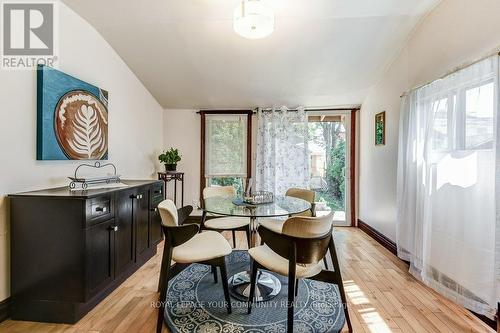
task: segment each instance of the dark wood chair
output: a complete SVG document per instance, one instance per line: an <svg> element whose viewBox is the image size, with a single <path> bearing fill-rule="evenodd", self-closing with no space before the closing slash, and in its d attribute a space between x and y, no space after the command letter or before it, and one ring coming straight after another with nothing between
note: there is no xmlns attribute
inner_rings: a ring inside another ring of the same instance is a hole
<svg viewBox="0 0 500 333"><path fill-rule="evenodd" d="M225 260L225 256L231 253L232 249L229 243L220 233L213 231L208 231L200 233L198 224L183 224L193 210L193 206L186 206L177 210L173 201L169 200L165 200L158 205L162 221L162 227L165 237L163 255L158 286L160 306L158 314L157 327L157 333L161 332L165 307L168 284L170 277L170 266L172 260L179 264L185 264L198 263L211 266L214 273L214 279L217 284L217 276L216 268L219 267L221 274L221 279L228 313L231 313L231 303L229 294L227 272Z"/></svg>
<svg viewBox="0 0 500 333"><path fill-rule="evenodd" d="M349 316L346 298L338 260L332 234L332 224L333 212L328 215L319 218L309 217L292 217L286 220L280 233L271 230L262 225L257 228L264 244L248 250L252 260L250 293L248 301L248 310L250 314L255 293L256 281L258 269L266 269L284 276L288 276L288 297L287 332L293 332L294 301L297 291L296 287L297 279L304 278L330 283L337 284L339 289L349 332L353 332ZM323 270L321 261L330 250L334 271Z"/></svg>
<svg viewBox="0 0 500 333"><path fill-rule="evenodd" d="M316 217L315 202L315 191L299 188L289 188L285 195L288 196L298 198L307 201L311 204L311 208L303 213L293 215L293 216ZM281 231L286 220L285 219L271 218L264 218L259 221L259 225L260 224L273 231L282 233ZM328 269L328 264L326 256L322 259L326 269Z"/></svg>
<svg viewBox="0 0 500 333"><path fill-rule="evenodd" d="M204 212L202 216L201 226L201 230L212 230L220 232L225 231L232 231L233 247L236 248L236 231L244 231L246 234L248 249L251 245L251 232L250 219L247 217L242 217L228 216L206 219L206 213ZM211 186L203 189L203 199L220 196L223 197L236 197L237 193L235 188L232 186Z"/></svg>
<svg viewBox="0 0 500 333"><path fill-rule="evenodd" d="M500 333L500 302L498 302L497 305L497 312L496 316L497 326L497 333Z"/></svg>

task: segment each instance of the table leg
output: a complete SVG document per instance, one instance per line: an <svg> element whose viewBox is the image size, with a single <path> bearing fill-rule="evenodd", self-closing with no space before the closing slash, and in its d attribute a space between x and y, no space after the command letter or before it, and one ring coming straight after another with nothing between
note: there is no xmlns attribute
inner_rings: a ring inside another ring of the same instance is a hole
<svg viewBox="0 0 500 333"><path fill-rule="evenodd" d="M281 289L281 283L277 277L271 273L260 270L257 279L257 283L255 293L255 302L267 301L278 295ZM230 277L228 281L231 294L236 298L242 301L247 301L250 291L250 271L242 271ZM256 246L257 236L257 221L255 217L251 217L250 223L251 229L251 239L252 247Z"/></svg>

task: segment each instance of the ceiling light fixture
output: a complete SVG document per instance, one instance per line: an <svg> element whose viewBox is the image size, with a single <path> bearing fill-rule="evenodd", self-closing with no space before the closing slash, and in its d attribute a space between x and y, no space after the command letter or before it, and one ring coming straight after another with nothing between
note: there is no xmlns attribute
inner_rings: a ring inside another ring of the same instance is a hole
<svg viewBox="0 0 500 333"><path fill-rule="evenodd" d="M275 19L273 10L270 8L264 5L262 0L243 0L239 6L234 11L233 23L234 31L242 37L250 39L260 39L269 36L274 30Z"/></svg>

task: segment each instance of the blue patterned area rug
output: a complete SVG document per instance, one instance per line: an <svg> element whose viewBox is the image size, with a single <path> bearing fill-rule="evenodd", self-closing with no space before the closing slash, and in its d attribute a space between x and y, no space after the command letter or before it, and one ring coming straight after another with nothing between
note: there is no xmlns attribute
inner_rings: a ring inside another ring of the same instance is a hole
<svg viewBox="0 0 500 333"><path fill-rule="evenodd" d="M254 303L252 313L248 316L246 303L232 298L232 314L228 315L226 311L222 286L219 272L219 281L215 285L210 267L198 264L193 264L169 281L165 318L167 324L172 333L286 333L287 306L287 278L278 275L282 285L281 292L274 298L266 302ZM344 325L345 319L338 289L336 285L309 280L300 280L299 293L296 299L294 322L294 332L311 333L339 332ZM229 277L238 272L249 269L250 260L247 251L234 251L226 259Z"/></svg>

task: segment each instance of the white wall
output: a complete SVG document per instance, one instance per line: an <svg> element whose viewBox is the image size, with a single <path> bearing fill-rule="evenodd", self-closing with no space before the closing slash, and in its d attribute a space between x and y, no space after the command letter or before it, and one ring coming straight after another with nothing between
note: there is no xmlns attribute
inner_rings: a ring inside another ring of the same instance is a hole
<svg viewBox="0 0 500 333"><path fill-rule="evenodd" d="M171 147L179 149L182 158L176 169L185 173L185 193L184 204L196 206L199 200L200 192L200 152L201 138L200 115L196 114L197 110L177 109L169 109L164 111L163 123L164 137L163 147L165 150ZM168 184L169 188L168 197L172 197L173 184ZM178 201L180 206L180 197Z"/></svg>
<svg viewBox="0 0 500 333"><path fill-rule="evenodd" d="M162 147L162 119L163 111L161 107L116 53L98 33L85 21L61 3L59 12L60 40L59 69L65 72L109 91L109 161L115 163L120 174L127 178L151 178L158 166L155 159ZM67 184L67 176L71 175L78 163L73 161L36 161L36 71L27 70L4 71L0 69L0 138L1 150L0 173L0 301L6 298L10 295L9 274L9 221L8 202L5 198L5 194Z"/></svg>
<svg viewBox="0 0 500 333"><path fill-rule="evenodd" d="M377 85L372 88L364 102L360 114L360 139L359 218L391 239L395 241L396 225L396 186L397 148L400 96L402 92L440 77L461 65L477 60L497 50L500 45L500 0L444 0L418 26L397 58ZM376 147L374 143L374 114L386 110L386 145Z"/></svg>

